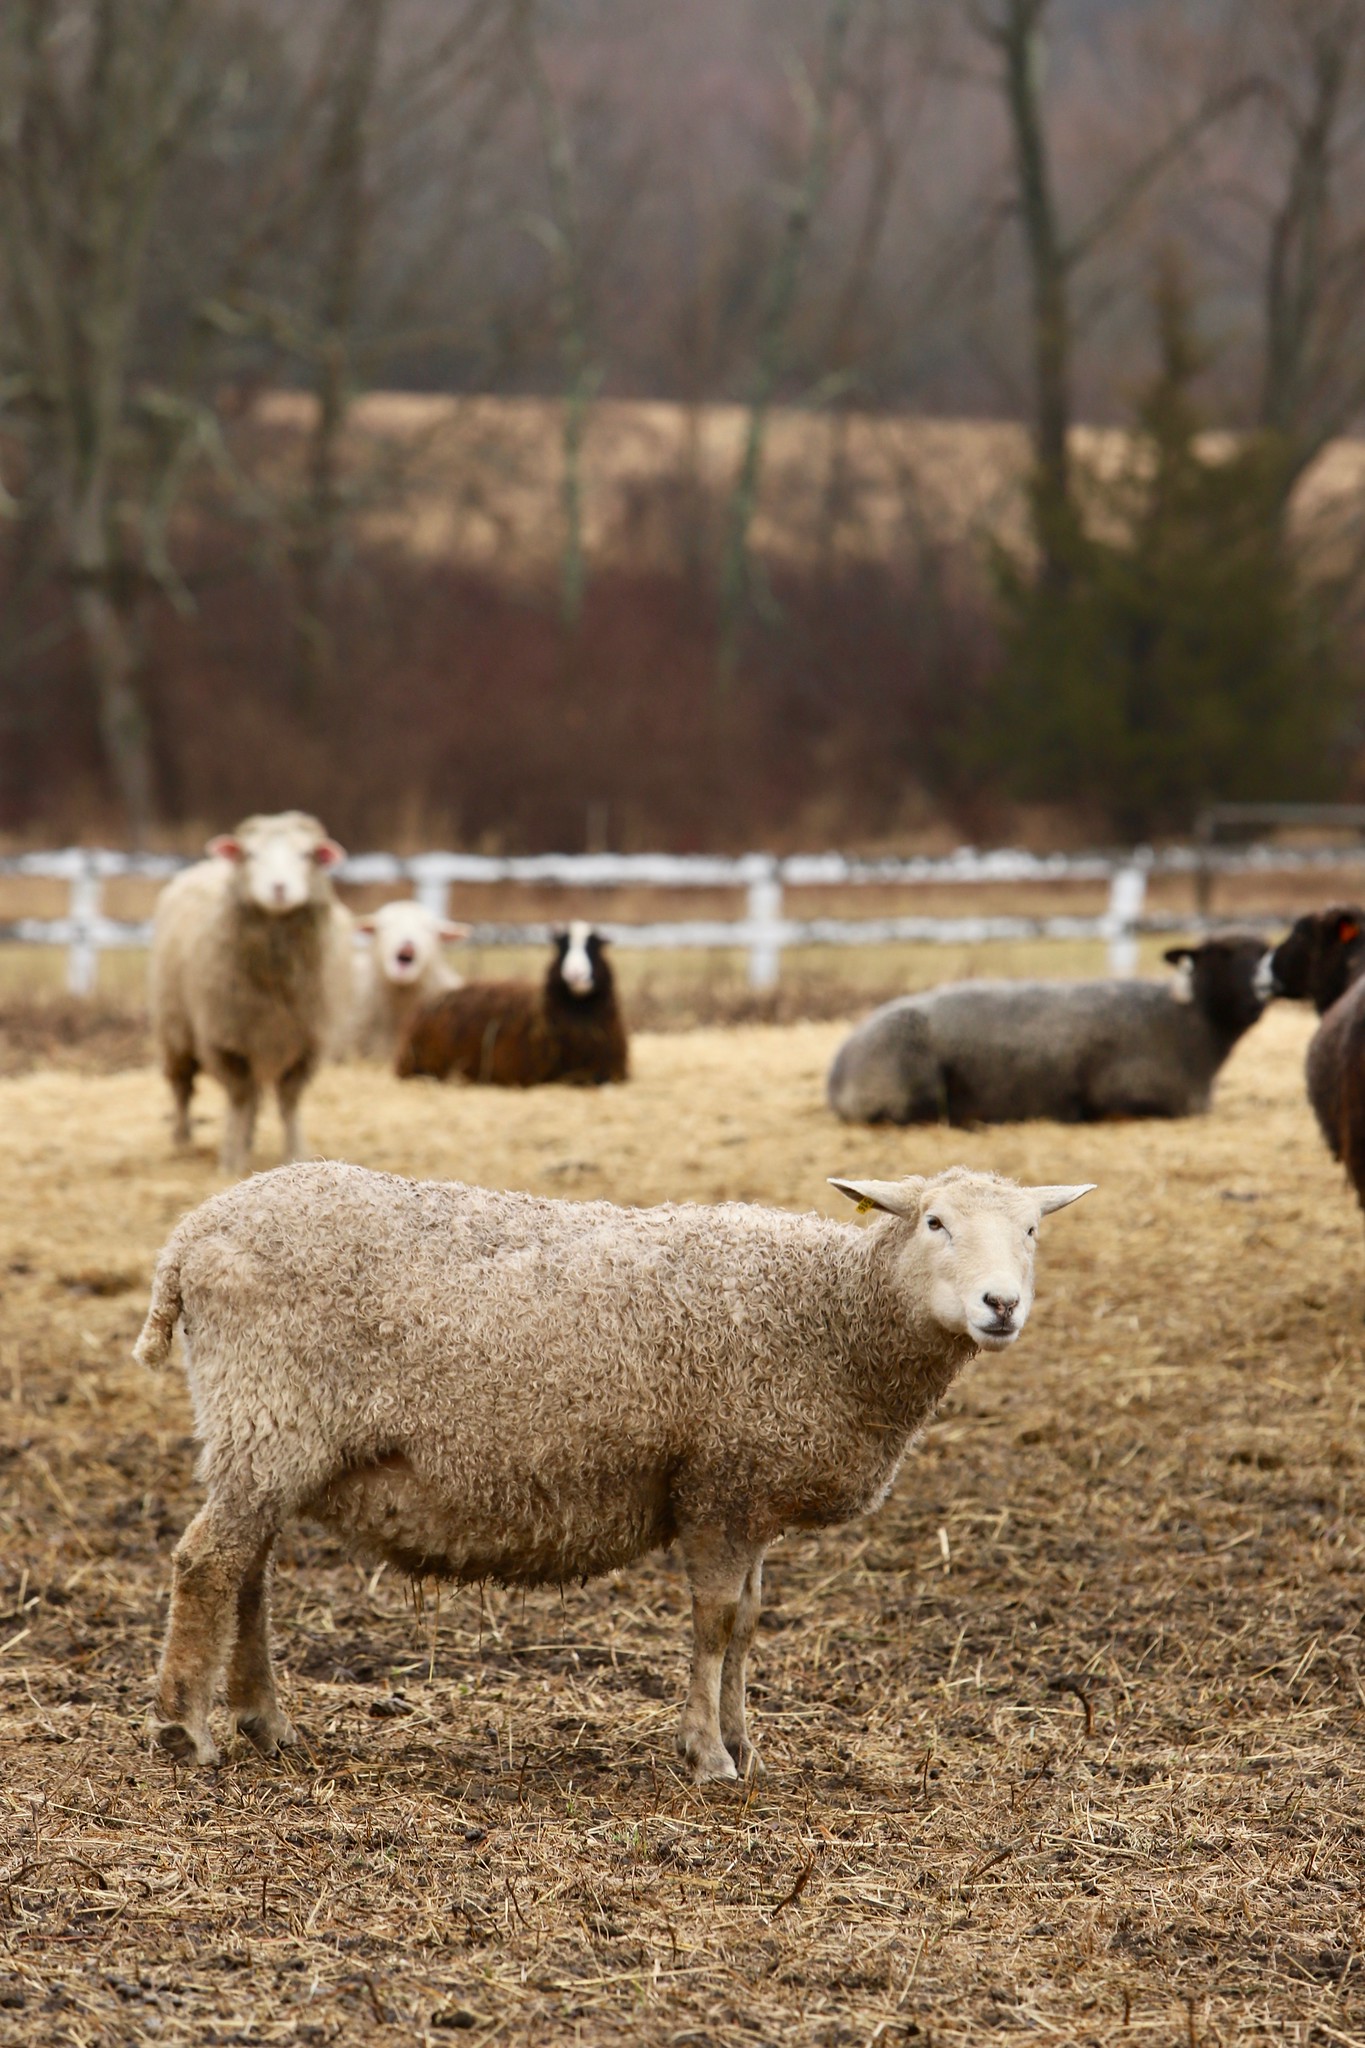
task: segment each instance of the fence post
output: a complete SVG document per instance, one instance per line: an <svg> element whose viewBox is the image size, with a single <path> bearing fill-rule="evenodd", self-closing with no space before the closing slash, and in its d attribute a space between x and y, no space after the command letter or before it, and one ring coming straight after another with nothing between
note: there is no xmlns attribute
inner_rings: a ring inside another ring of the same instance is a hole
<svg viewBox="0 0 1365 2048"><path fill-rule="evenodd" d="M1136 974L1138 961L1138 940L1136 926L1143 910L1147 880L1148 860L1139 856L1133 862L1116 870L1111 880L1109 901L1104 923L1108 946L1108 962L1111 975L1128 979Z"/></svg>
<svg viewBox="0 0 1365 2048"><path fill-rule="evenodd" d="M415 899L439 920L444 920L448 917L449 895L449 882L442 876L433 872L419 855L408 863L408 871L415 884Z"/></svg>
<svg viewBox="0 0 1365 2048"><path fill-rule="evenodd" d="M68 914L72 930L67 963L67 986L70 993L79 996L89 995L95 987L98 961L95 926L100 913L102 894L102 881L93 854L81 851L74 855L71 871Z"/></svg>
<svg viewBox="0 0 1365 2048"><path fill-rule="evenodd" d="M750 989L756 993L770 993L779 985L783 888L777 860L771 854L753 858L747 896L747 918L749 930L748 980Z"/></svg>

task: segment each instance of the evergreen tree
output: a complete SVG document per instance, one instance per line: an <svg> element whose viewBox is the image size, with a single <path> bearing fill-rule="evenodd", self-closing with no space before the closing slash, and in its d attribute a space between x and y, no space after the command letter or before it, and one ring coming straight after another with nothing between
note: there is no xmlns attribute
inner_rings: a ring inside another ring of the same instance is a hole
<svg viewBox="0 0 1365 2048"><path fill-rule="evenodd" d="M1272 436L1260 435L1232 448L1203 444L1191 391L1201 366L1186 289L1174 265L1165 265L1155 293L1160 369L1141 402L1132 450L1117 481L1078 475L1075 505L1059 509L1039 490L1032 497L1036 558L1064 565L1064 575L1040 576L1031 564L1001 554L997 567L1006 649L990 745L1018 795L1089 807L1125 839L1186 828L1205 801L1310 798L1330 795L1339 784L1346 687L1320 594L1304 576L1286 523L1281 454Z"/></svg>

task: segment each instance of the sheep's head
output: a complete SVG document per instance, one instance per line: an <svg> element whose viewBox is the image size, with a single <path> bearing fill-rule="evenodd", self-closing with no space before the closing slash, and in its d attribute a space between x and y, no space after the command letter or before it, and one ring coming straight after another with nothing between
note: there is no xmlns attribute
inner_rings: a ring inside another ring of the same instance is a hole
<svg viewBox="0 0 1365 2048"><path fill-rule="evenodd" d="M1231 931L1207 938L1198 945L1171 947L1164 952L1164 961L1176 968L1180 978L1176 992L1180 999L1195 1004L1216 1028L1235 1038L1255 1024L1269 998L1260 970L1265 950L1263 939L1254 933Z"/></svg>
<svg viewBox="0 0 1365 2048"><path fill-rule="evenodd" d="M1345 991L1365 950L1365 911L1357 906L1334 906L1322 912L1307 914L1298 918L1284 940L1264 953L1256 970L1255 989L1264 1002L1276 997L1311 1001L1323 1012Z"/></svg>
<svg viewBox="0 0 1365 2048"><path fill-rule="evenodd" d="M555 933L556 960L551 969L575 997L587 998L601 986L605 967L604 949L608 941L585 921L574 921L565 929Z"/></svg>
<svg viewBox="0 0 1365 2048"><path fill-rule="evenodd" d="M437 917L432 911L414 900L393 901L357 923L357 931L373 939L375 959L382 977L397 988L418 982L439 955L442 944L467 937L470 927Z"/></svg>
<svg viewBox="0 0 1365 2048"><path fill-rule="evenodd" d="M331 894L329 872L345 858L344 851L311 815L295 812L255 815L244 820L233 833L209 840L207 853L233 864L237 898L271 915L284 915L312 902L325 902Z"/></svg>
<svg viewBox="0 0 1365 2048"><path fill-rule="evenodd" d="M905 1267L906 1288L923 1301L944 1330L969 1337L982 1350L1003 1350L1013 1343L1023 1329L1034 1299L1034 1267L1038 1226L1043 1217L1078 1200L1095 1185L1023 1186L990 1174L955 1167L932 1178L914 1176L895 1181L833 1179L830 1183L860 1206L886 1212L892 1246Z"/></svg>

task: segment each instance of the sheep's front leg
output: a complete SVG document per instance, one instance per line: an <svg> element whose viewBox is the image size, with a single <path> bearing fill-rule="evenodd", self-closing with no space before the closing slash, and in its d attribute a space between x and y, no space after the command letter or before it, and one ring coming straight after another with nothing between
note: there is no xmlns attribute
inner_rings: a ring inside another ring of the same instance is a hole
<svg viewBox="0 0 1365 2048"><path fill-rule="evenodd" d="M283 1157L288 1164L308 1157L301 1129L299 1108L302 1092L313 1071L314 1064L311 1057L305 1056L286 1072L276 1084L276 1093L283 1129Z"/></svg>
<svg viewBox="0 0 1365 2048"><path fill-rule="evenodd" d="M259 1505L210 1500L189 1525L174 1554L171 1604L166 1639L156 1682L153 1734L158 1745L180 1759L210 1765L220 1760L208 1726L216 1680L226 1661L234 1636L240 1590L262 1556L262 1518Z"/></svg>
<svg viewBox="0 0 1365 2048"><path fill-rule="evenodd" d="M725 1652L721 1678L719 1714L722 1739L742 1776L759 1767L757 1756L747 1732L745 1681L747 1659L757 1626L761 1609L763 1560L761 1554L751 1565L741 1589L729 1644Z"/></svg>
<svg viewBox="0 0 1365 2048"><path fill-rule="evenodd" d="M697 1782L738 1777L737 1761L723 1739L720 1716L722 1681L728 1652L736 1632L744 1591L758 1558L752 1548L741 1546L715 1531L693 1531L683 1536L681 1547L693 1594L693 1651L689 1690L677 1745ZM742 1700L743 1665L740 1661L738 1683Z"/></svg>
<svg viewBox="0 0 1365 2048"><path fill-rule="evenodd" d="M259 1098L259 1090L247 1059L240 1054L218 1051L217 1058L220 1074L229 1099L220 1160L222 1172L234 1175L244 1173L250 1163Z"/></svg>
<svg viewBox="0 0 1365 2048"><path fill-rule="evenodd" d="M264 1754L273 1754L278 1747L292 1745L298 1738L278 1699L269 1644L269 1586L273 1537L262 1546L238 1587L236 1603L236 1633L228 1672L227 1697L236 1725Z"/></svg>

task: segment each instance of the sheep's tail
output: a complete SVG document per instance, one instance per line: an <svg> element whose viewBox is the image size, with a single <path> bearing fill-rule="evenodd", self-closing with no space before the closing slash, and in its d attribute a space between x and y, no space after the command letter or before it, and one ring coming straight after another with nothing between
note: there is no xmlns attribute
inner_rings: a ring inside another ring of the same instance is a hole
<svg viewBox="0 0 1365 2048"><path fill-rule="evenodd" d="M159 1370L165 1366L171 1354L174 1332L183 1310L178 1256L168 1248L158 1261L153 1280L151 1300L147 1316L133 1350L134 1359L148 1369Z"/></svg>

